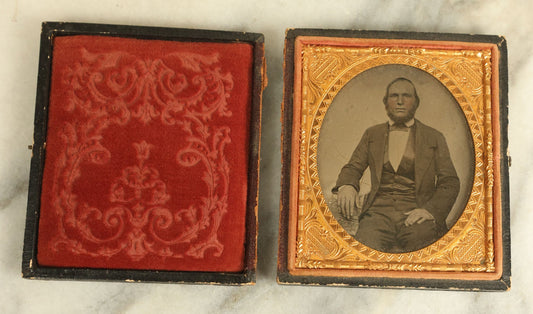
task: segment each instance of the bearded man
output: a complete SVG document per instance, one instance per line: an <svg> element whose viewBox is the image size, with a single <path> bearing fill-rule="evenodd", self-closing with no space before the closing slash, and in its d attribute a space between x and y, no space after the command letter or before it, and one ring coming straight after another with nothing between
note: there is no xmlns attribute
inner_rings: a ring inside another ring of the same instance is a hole
<svg viewBox="0 0 533 314"><path fill-rule="evenodd" d="M355 201L358 195L360 180L366 168L370 168L371 180L371 189L362 207L359 217L359 224L355 237L360 242L374 249L384 252L397 253L414 251L425 247L437 240L447 229L445 221L456 199L460 185L444 136L438 131L418 121L414 117L420 101L414 85L410 80L400 77L388 84L383 100L389 121L369 128L365 132L347 164L340 171L333 193L337 193L337 203L343 216L349 220L356 219L356 210Z"/></svg>

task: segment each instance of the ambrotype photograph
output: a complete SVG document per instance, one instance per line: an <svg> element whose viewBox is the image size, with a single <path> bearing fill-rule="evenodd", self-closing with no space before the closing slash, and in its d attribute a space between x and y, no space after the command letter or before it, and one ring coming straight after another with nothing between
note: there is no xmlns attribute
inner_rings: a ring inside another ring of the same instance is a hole
<svg viewBox="0 0 533 314"><path fill-rule="evenodd" d="M499 36L334 30L295 29L287 31L285 61L285 94L282 109L282 173L278 281L287 284L315 284L366 287L400 287L473 290L507 290L510 286L510 261L508 189L506 57L505 39Z"/></svg>
<svg viewBox="0 0 533 314"><path fill-rule="evenodd" d="M473 175L473 144L466 120L457 102L440 82L424 71L406 65L384 65L367 70L354 78L343 87L331 104L323 122L318 145L318 170L321 186L330 210L343 228L358 241L379 251L393 253L414 251L425 247L434 242L454 224L464 208L471 188Z"/></svg>

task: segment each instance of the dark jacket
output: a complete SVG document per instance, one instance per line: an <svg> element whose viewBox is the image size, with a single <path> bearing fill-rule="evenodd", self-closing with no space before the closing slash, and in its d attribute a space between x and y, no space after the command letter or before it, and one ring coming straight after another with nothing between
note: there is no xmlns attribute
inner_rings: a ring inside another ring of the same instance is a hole
<svg viewBox="0 0 533 314"><path fill-rule="evenodd" d="M448 148L444 136L438 131L415 119L415 178L416 202L418 207L428 210L435 218L438 225L445 226L445 220L455 202L459 189L460 183L450 157ZM340 186L348 184L354 186L359 192L359 182L365 169L369 166L371 174L371 190L361 212L364 213L372 204L380 185L383 166L385 149L388 135L388 122L368 128L365 132L360 142L354 151L349 161L342 169L337 180L335 192Z"/></svg>

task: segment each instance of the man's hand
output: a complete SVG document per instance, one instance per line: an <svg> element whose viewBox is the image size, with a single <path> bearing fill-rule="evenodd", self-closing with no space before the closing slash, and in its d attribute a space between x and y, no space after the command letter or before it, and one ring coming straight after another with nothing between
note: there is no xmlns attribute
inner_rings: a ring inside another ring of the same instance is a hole
<svg viewBox="0 0 533 314"><path fill-rule="evenodd" d="M408 215L408 216L405 221L405 226L409 226L414 224L416 223L420 224L426 221L435 220L434 216L429 212L425 209L421 208L416 208L403 214Z"/></svg>
<svg viewBox="0 0 533 314"><path fill-rule="evenodd" d="M342 185L338 190L338 194L337 203L341 210L341 213L345 218L350 220L355 218L356 215L355 204L357 193L356 189L350 185Z"/></svg>

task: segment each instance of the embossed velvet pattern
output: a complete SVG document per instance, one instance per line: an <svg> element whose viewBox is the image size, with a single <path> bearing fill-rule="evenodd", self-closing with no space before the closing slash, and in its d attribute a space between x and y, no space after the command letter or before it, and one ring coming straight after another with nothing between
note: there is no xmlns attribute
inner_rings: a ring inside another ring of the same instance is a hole
<svg viewBox="0 0 533 314"><path fill-rule="evenodd" d="M240 43L180 42L93 36L65 36L54 39L46 151L42 190L38 242L38 263L45 266L235 272L243 269L245 233L248 152L253 46Z"/></svg>

